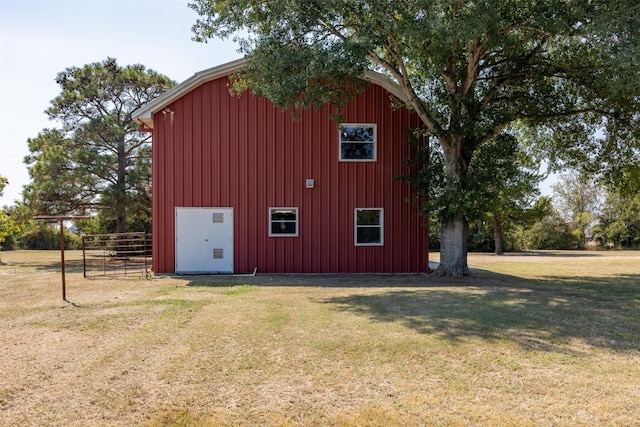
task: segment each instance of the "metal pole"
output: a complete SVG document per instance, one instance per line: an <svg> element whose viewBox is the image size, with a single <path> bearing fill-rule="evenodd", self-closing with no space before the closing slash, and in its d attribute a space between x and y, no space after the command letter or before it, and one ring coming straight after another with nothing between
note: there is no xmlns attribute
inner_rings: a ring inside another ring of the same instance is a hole
<svg viewBox="0 0 640 427"><path fill-rule="evenodd" d="M86 266L86 246L85 235L83 235L82 237L82 241L83 261L83 277L85 278L87 277L86 272L87 271Z"/></svg>
<svg viewBox="0 0 640 427"><path fill-rule="evenodd" d="M62 294L63 300L68 302L66 298L66 285L65 274L64 243L64 220L71 220L84 219L91 218L88 216L35 216L34 219L40 220L55 221L59 221L60 233L60 240L61 262L62 284Z"/></svg>
<svg viewBox="0 0 640 427"><path fill-rule="evenodd" d="M64 222L61 218L59 222L60 228L60 240L61 262L62 284L62 297L65 302L66 300L66 292L65 271L65 261L64 254L65 250L64 245L64 226L63 224Z"/></svg>

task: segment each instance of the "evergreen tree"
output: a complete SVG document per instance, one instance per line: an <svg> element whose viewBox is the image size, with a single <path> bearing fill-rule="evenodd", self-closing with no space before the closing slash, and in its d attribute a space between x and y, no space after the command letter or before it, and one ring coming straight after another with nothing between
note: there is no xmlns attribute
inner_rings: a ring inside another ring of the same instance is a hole
<svg viewBox="0 0 640 427"><path fill-rule="evenodd" d="M39 214L80 214L103 208L114 220L115 228L108 231L123 232L127 231L127 217L151 209L146 189L150 183L150 162L149 135L140 131L132 119L132 113L173 86L174 82L162 75L141 65L119 66L115 59L109 58L102 62L69 68L58 74L56 81L62 89L61 94L53 100L47 114L62 127L58 129L46 129L29 141L30 154L25 159L32 181L24 190L24 200Z"/></svg>

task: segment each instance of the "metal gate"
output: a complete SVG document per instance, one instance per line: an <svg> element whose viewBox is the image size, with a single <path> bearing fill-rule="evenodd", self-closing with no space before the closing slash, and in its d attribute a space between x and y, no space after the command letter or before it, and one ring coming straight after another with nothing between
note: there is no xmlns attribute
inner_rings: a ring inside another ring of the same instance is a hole
<svg viewBox="0 0 640 427"><path fill-rule="evenodd" d="M88 235L82 236L83 263L84 277L107 276L134 276L150 278L151 274L149 269L151 258L151 236L142 232L137 233L123 233Z"/></svg>

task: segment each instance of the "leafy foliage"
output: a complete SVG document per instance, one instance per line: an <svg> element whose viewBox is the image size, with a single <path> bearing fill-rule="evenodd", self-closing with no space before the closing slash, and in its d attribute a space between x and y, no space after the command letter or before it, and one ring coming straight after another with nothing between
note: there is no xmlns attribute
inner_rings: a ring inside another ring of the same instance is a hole
<svg viewBox="0 0 640 427"><path fill-rule="evenodd" d="M174 84L170 79L141 65L119 66L115 59L109 58L102 62L69 68L58 74L56 81L63 91L52 102L46 114L62 126L58 129L45 129L36 137L29 140L30 155L25 158L33 182L25 188L24 199L37 213L50 215L80 213L101 209L115 220L115 231L122 232L126 230L127 216L149 211L150 197L146 192L150 184L150 162L149 135L139 131L132 118L132 113L149 101L160 95Z"/></svg>
<svg viewBox="0 0 640 427"><path fill-rule="evenodd" d="M59 248L59 229L57 225L33 219L34 213L30 206L22 202L18 202L13 205L5 209L4 213L13 225L11 232L6 238L3 247L7 249L25 249L29 250L36 249L46 250ZM64 232L65 248L70 249L77 249L81 247L81 238L76 234L65 228Z"/></svg>
<svg viewBox="0 0 640 427"><path fill-rule="evenodd" d="M585 248L587 243L592 237L592 227L601 207L603 201L601 195L604 191L604 187L596 185L594 178L586 176L575 171L570 171L560 175L558 182L552 186L554 193L554 206L559 215L570 227L578 242L579 248Z"/></svg>
<svg viewBox="0 0 640 427"><path fill-rule="evenodd" d="M18 244L22 249L37 250L46 250L59 249L60 245L60 237L58 228L49 224L37 224L21 233L18 237ZM79 236L65 229L63 232L65 249L79 249L82 245L81 240Z"/></svg>
<svg viewBox="0 0 640 427"><path fill-rule="evenodd" d="M421 204L425 214L430 214L436 227L444 223L450 218L462 214L471 222L476 222L480 224L475 231L471 229L470 249L478 251L495 250L501 253L502 227L512 228L519 224L529 223L532 215L534 199L539 194L538 185L544 176L537 172L536 162L523 151L516 136L504 132L476 151L471 161L468 173L461 178L448 176L445 169L443 152L436 143L424 144L418 130L412 140L413 149L407 162L409 173L399 178L412 183L418 189L416 201ZM486 221L490 222L490 230L483 230Z"/></svg>
<svg viewBox="0 0 640 427"><path fill-rule="evenodd" d="M535 223L524 232L523 241L523 246L527 249L554 250L564 250L577 249L580 243L577 236L573 233L570 225L557 215L548 215Z"/></svg>
<svg viewBox="0 0 640 427"><path fill-rule="evenodd" d="M0 175L0 196L4 195L3 194L4 189L8 183L8 179Z"/></svg>
<svg viewBox="0 0 640 427"><path fill-rule="evenodd" d="M94 207L95 192L103 190L103 186L98 180L96 175L87 173L87 169L93 166L92 161L86 158L86 149L67 136L61 129L45 129L37 137L28 140L30 154L25 159L25 163L31 165L28 170L33 182L24 189L24 199L37 213L54 215L75 212L81 212L86 209ZM79 167L82 163L86 167Z"/></svg>
<svg viewBox="0 0 640 427"><path fill-rule="evenodd" d="M5 210L0 209L0 252L3 248L3 245L6 239L13 234L17 230L16 225L12 218L3 211Z"/></svg>
<svg viewBox="0 0 640 427"><path fill-rule="evenodd" d="M15 223L11 217L5 213L3 209L0 209L0 252L3 248L3 245L7 238L13 234L16 230L16 226ZM7 178L0 176L0 197L3 193L3 191L8 182Z"/></svg>
<svg viewBox="0 0 640 427"><path fill-rule="evenodd" d="M612 192L608 196L602 212L599 218L598 224L593 228L597 239L601 246L606 247L627 248L640 248L640 192L633 195L625 195L619 192Z"/></svg>
<svg viewBox="0 0 640 427"><path fill-rule="evenodd" d="M640 152L636 152L626 159L627 163L615 169L615 171L610 171L605 176L605 181L609 187L620 193L621 196L632 197L635 195L640 194Z"/></svg>

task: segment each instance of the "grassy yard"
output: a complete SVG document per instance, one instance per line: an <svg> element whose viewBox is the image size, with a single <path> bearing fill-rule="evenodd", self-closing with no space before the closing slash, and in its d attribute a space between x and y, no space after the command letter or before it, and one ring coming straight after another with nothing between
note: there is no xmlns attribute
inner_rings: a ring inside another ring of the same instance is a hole
<svg viewBox="0 0 640 427"><path fill-rule="evenodd" d="M255 277L186 277L82 279L80 252L67 251L67 301L61 300L58 252L3 252L0 276L0 425L120 426L259 425L288 426L446 426L637 425L640 415L640 252L541 252L503 256L472 254L469 259L474 275L461 280L414 275L259 275Z"/></svg>

